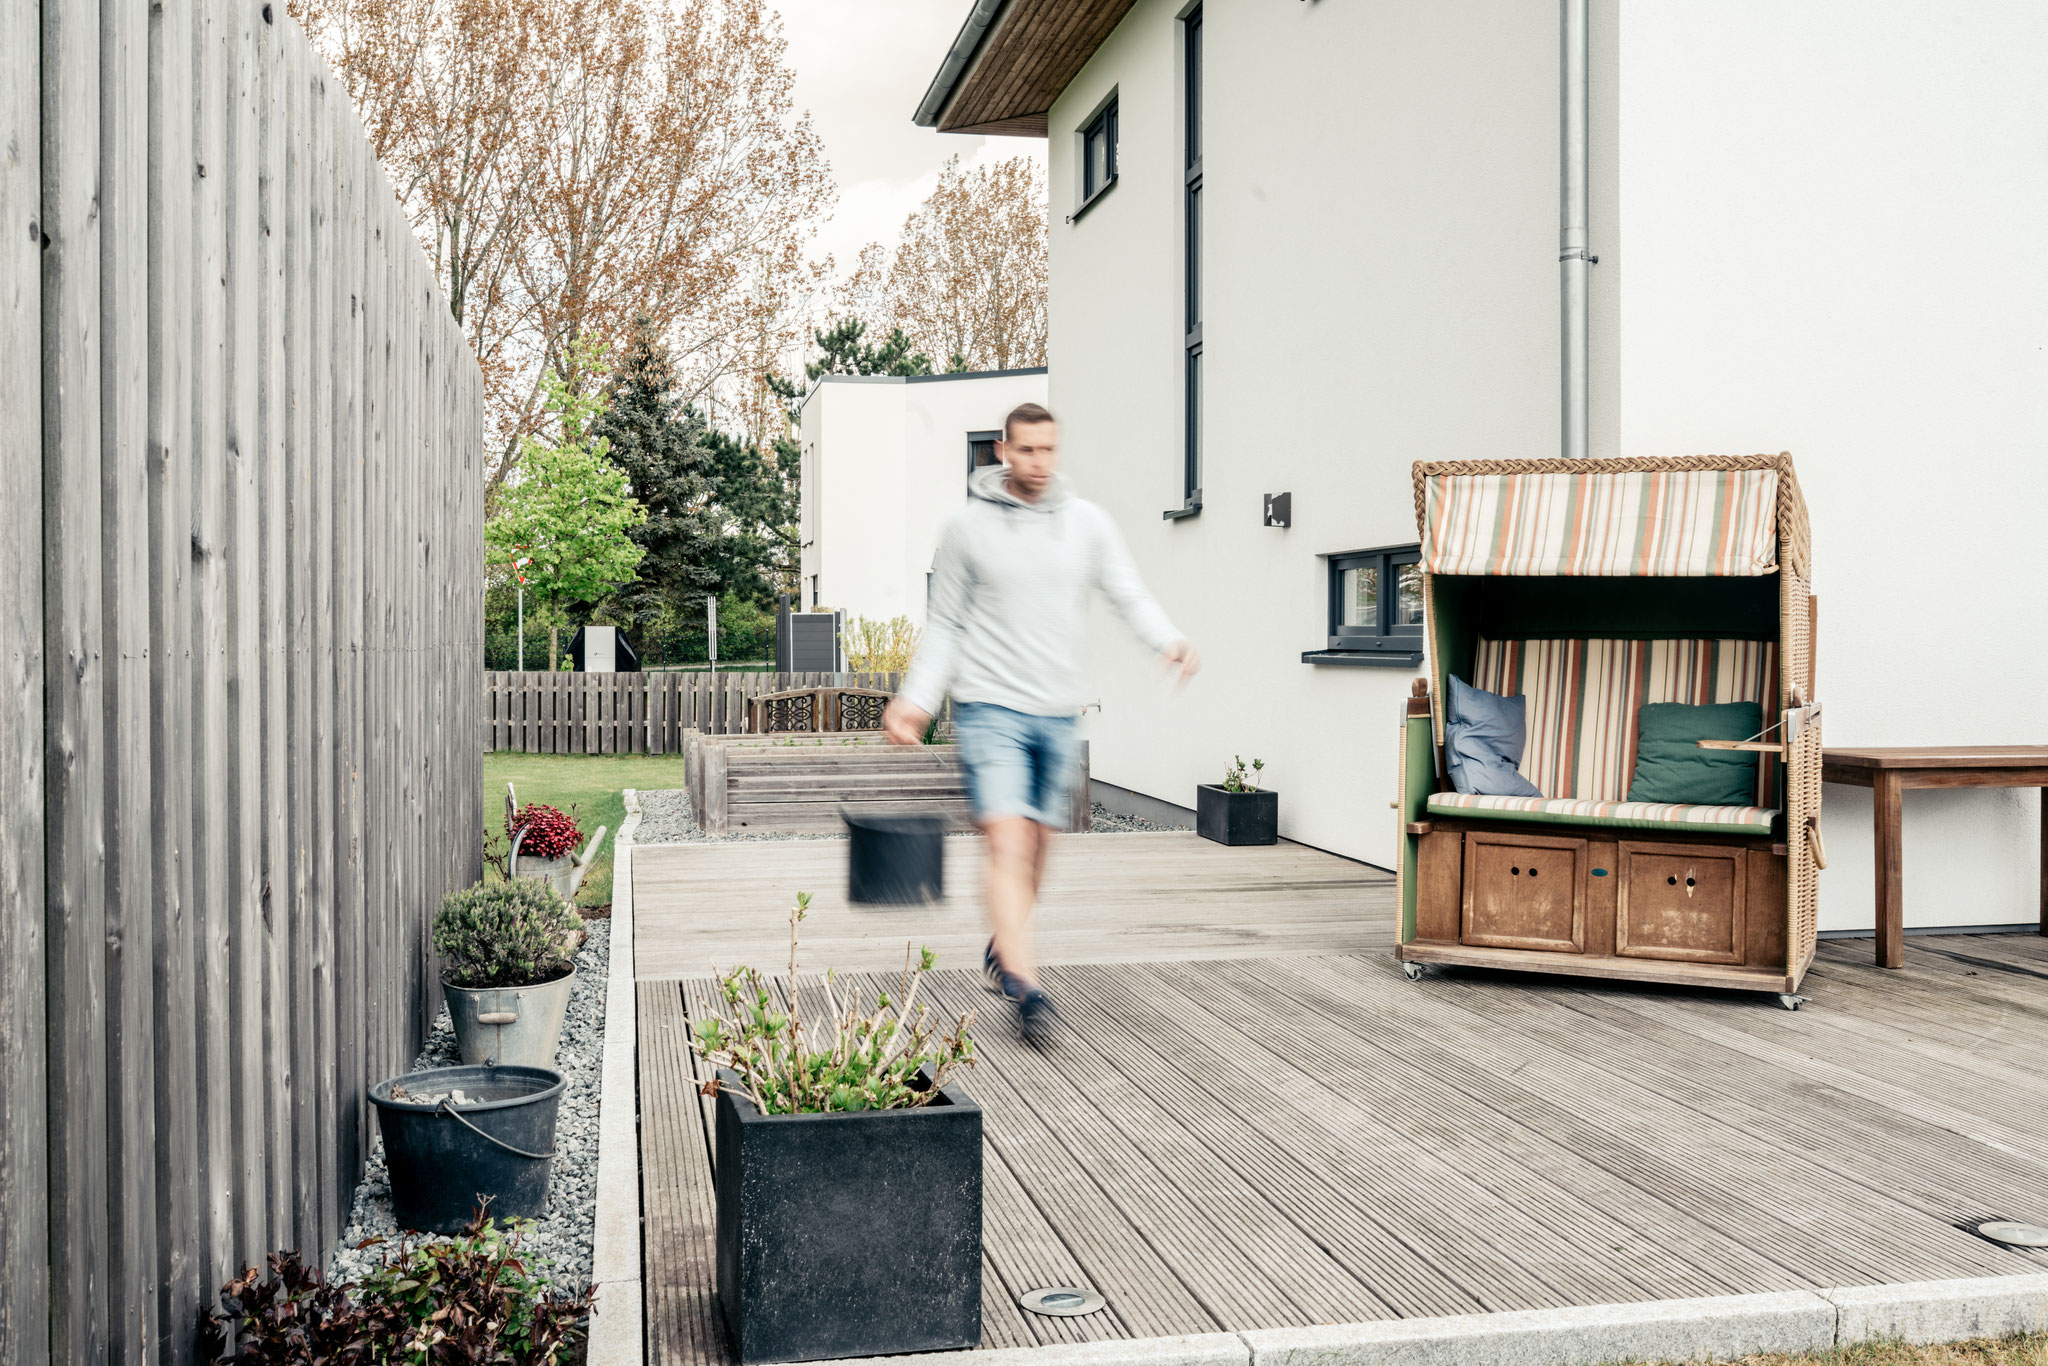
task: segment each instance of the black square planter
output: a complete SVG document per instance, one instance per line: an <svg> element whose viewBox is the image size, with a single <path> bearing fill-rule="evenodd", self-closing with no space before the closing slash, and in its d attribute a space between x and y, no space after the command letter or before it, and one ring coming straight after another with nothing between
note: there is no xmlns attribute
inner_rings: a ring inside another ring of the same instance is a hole
<svg viewBox="0 0 2048 1366"><path fill-rule="evenodd" d="M975 1348L980 1344L982 1315L982 1111L957 1085L944 1088L941 1100L922 1108L863 1112L765 1116L748 1100L730 1073L722 1073L715 1120L718 1297L730 1337L741 1365Z"/></svg>
<svg viewBox="0 0 2048 1366"><path fill-rule="evenodd" d="M1269 845L1277 843L1277 792L1267 789L1245 792L1231 792L1216 784L1202 784L1197 787L1197 833L1207 839L1228 845Z"/></svg>

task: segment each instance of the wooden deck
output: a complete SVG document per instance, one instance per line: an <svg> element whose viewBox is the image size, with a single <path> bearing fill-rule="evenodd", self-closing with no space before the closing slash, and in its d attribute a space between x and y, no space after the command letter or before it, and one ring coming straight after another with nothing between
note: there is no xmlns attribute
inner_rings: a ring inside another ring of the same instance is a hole
<svg viewBox="0 0 2048 1366"><path fill-rule="evenodd" d="M1904 974L1875 969L1866 943L1824 944L1796 1015L1766 998L1451 970L1410 984L1391 956L1391 879L1301 847L1228 851L1185 835L1079 836L1059 849L1046 914L1047 980L1069 1027L1042 1053L1016 1043L1000 1004L965 967L936 975L943 1004L985 1012L982 1064L964 1083L986 1110L986 1347L2047 1270L2048 1257L2003 1250L1961 1227L1988 1217L2048 1218L2048 938L2012 936L1909 939ZM944 908L879 914L841 909L843 843L695 846L635 853L649 1346L654 1363L726 1362L713 1296L708 1149L683 1035L705 962L779 962L788 892L819 892L804 962L878 975L899 964L907 935L966 965L981 943L967 876ZM1014 1306L1022 1291L1055 1284L1086 1284L1107 1296L1107 1311L1080 1319L1035 1318ZM979 851L959 839L949 876Z"/></svg>

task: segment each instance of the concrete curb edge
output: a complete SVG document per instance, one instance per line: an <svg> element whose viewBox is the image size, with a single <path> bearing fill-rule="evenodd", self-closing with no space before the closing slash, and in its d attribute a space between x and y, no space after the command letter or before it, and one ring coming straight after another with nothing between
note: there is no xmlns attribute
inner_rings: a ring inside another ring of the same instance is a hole
<svg viewBox="0 0 2048 1366"><path fill-rule="evenodd" d="M641 1199L637 1128L636 1025L631 854L641 815L637 789L623 789L626 815L614 839L613 892L604 1040L592 1278L596 1299L591 1316L587 1349L589 1366L641 1366L644 1356Z"/></svg>
<svg viewBox="0 0 2048 1366"><path fill-rule="evenodd" d="M917 1358L921 1366L1600 1366L1604 1363L1727 1360L1764 1352L1813 1352L1875 1340L1894 1339L1920 1344L2048 1331L2048 1273L1997 1277L1588 1306L1199 1335L934 1354Z"/></svg>

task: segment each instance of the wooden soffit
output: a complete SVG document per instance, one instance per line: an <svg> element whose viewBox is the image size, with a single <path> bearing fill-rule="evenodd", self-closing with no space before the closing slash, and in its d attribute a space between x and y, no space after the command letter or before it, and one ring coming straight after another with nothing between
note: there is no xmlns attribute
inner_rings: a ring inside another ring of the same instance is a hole
<svg viewBox="0 0 2048 1366"><path fill-rule="evenodd" d="M1127 13L1134 0L1009 0L986 32L974 57L955 83L936 124L940 131L1018 136L1047 136L1049 108Z"/></svg>

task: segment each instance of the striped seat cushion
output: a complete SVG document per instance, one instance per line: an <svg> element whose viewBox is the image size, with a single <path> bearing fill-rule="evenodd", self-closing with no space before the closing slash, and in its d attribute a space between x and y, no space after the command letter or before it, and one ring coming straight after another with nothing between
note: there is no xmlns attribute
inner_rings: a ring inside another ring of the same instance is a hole
<svg viewBox="0 0 2048 1366"><path fill-rule="evenodd" d="M1592 801L1450 793L1433 795L1426 804L1430 812L1457 815L1477 812L1500 819L1563 823L1595 823L1626 828L1683 829L1704 826L1736 828L1769 834L1776 811L1765 807Z"/></svg>
<svg viewBox="0 0 2048 1366"><path fill-rule="evenodd" d="M1548 799L1600 804L1625 803L1635 770L1638 711L1646 702L1699 704L1758 701L1767 727L1779 715L1777 645L1767 641L1695 639L1649 640L1583 639L1481 640L1477 641L1471 683L1493 693L1525 696L1528 733L1520 771ZM1775 805L1776 763L1760 761L1756 807ZM1717 823L1703 816L1688 823Z"/></svg>

